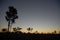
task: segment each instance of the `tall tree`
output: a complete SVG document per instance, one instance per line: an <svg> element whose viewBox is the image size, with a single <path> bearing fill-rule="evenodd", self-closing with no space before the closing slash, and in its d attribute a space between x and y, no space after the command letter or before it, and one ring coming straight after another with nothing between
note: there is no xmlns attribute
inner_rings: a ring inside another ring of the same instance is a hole
<svg viewBox="0 0 60 40"><path fill-rule="evenodd" d="M19 18L18 17L17 15L17 11L13 6L9 6L9 11L6 12L6 16L5 17L8 22L8 31L11 31L12 24L15 23L15 19Z"/></svg>

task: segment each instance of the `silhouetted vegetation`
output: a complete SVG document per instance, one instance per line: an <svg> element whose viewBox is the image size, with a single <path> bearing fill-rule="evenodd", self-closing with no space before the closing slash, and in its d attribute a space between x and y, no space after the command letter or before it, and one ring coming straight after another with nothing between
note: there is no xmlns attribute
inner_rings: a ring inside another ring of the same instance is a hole
<svg viewBox="0 0 60 40"><path fill-rule="evenodd" d="M18 17L17 15L17 11L13 6L9 6L9 11L6 12L6 16L5 17L8 22L8 31L12 30L11 29L12 24L15 23L15 19L19 18Z"/></svg>
<svg viewBox="0 0 60 40"><path fill-rule="evenodd" d="M13 28L13 30L14 32L19 31L23 28L16 27L18 28Z"/></svg>
<svg viewBox="0 0 60 40"><path fill-rule="evenodd" d="M28 32L29 34L31 30L32 32L33 28L29 28L31 27L27 28Z"/></svg>
<svg viewBox="0 0 60 40"><path fill-rule="evenodd" d="M0 40L5 40L5 39L8 40L59 40L60 38L59 39L60 35L60 30L58 35L56 31L56 29L53 33L49 34L43 34L45 33L41 32L40 35L38 31L35 31L35 33L31 33L31 31L34 29L29 27L30 28L27 28L28 33L24 33L19 30L23 29L18 27L17 28L13 28L13 31L15 32L8 32L10 31L11 31L12 24L15 23L15 19L19 18L18 17L17 14L17 10L12 6L10 6L9 9L10 10L6 12L6 16L5 17L8 23L8 31L6 29L2 29L2 32L0 32ZM1 38L2 38L3 39L1 39Z"/></svg>
<svg viewBox="0 0 60 40"><path fill-rule="evenodd" d="M55 29L54 31L55 35L57 33Z"/></svg>
<svg viewBox="0 0 60 40"><path fill-rule="evenodd" d="M7 29L3 28L2 31L3 32L7 32Z"/></svg>
<svg viewBox="0 0 60 40"><path fill-rule="evenodd" d="M60 30L59 33L60 35Z"/></svg>
<svg viewBox="0 0 60 40"><path fill-rule="evenodd" d="M38 31L35 31L35 34L38 34Z"/></svg>
<svg viewBox="0 0 60 40"><path fill-rule="evenodd" d="M16 28L13 28L13 31L16 32Z"/></svg>
<svg viewBox="0 0 60 40"><path fill-rule="evenodd" d="M3 32L5 33L1 32L0 35L0 40L60 40L60 34L37 34L31 33L33 34L29 33L31 34L27 33L17 32Z"/></svg>

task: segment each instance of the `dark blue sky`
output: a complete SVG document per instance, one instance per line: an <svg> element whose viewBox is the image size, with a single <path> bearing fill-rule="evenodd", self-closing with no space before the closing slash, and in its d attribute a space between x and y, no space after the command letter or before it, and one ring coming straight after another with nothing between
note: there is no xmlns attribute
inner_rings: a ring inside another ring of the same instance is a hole
<svg viewBox="0 0 60 40"><path fill-rule="evenodd" d="M0 28L7 28L7 24L8 26L6 19L5 21L5 17L6 13L5 15L6 11L8 11L8 7L10 6L14 6L17 10L19 18L17 19L15 24L13 24L13 27L21 27L25 30L22 31L25 31L27 29L25 28L31 27L35 30L33 31L38 30L40 32L53 32L51 31L55 30L59 31L60 29L60 1L58 0L0 0Z"/></svg>

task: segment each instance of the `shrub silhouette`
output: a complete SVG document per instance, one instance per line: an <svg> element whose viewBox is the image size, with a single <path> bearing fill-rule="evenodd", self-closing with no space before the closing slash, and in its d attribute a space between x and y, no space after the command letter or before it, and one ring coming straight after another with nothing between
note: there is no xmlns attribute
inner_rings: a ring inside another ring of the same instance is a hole
<svg viewBox="0 0 60 40"><path fill-rule="evenodd" d="M54 34L56 34L56 30L54 30Z"/></svg>
<svg viewBox="0 0 60 40"><path fill-rule="evenodd" d="M60 35L60 30L59 33Z"/></svg>
<svg viewBox="0 0 60 40"><path fill-rule="evenodd" d="M15 23L15 19L19 18L18 17L17 15L17 11L13 6L9 6L9 11L6 12L6 16L5 17L8 22L8 31L11 31L12 24Z"/></svg>
<svg viewBox="0 0 60 40"><path fill-rule="evenodd" d="M17 31L20 31L22 28L17 27Z"/></svg>
<svg viewBox="0 0 60 40"><path fill-rule="evenodd" d="M3 32L7 32L7 29L3 28L2 31Z"/></svg>
<svg viewBox="0 0 60 40"><path fill-rule="evenodd" d="M27 28L28 32L29 34L31 30L32 32L33 28L29 28L31 27Z"/></svg>
<svg viewBox="0 0 60 40"><path fill-rule="evenodd" d="M37 33L38 33L38 31L34 31Z"/></svg>
<svg viewBox="0 0 60 40"><path fill-rule="evenodd" d="M16 32L16 28L13 28L13 31Z"/></svg>
<svg viewBox="0 0 60 40"><path fill-rule="evenodd" d="M23 28L16 27L18 28L13 28L13 30L14 32L19 31Z"/></svg>

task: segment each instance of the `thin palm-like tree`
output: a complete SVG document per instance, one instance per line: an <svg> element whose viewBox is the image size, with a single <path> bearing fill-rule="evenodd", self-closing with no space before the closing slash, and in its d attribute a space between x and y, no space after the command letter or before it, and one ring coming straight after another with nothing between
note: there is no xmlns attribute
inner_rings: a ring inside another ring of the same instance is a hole
<svg viewBox="0 0 60 40"><path fill-rule="evenodd" d="M11 31L12 24L15 23L15 19L19 18L18 17L17 15L17 11L13 6L9 6L9 11L6 12L6 16L5 17L8 22L8 32Z"/></svg>

